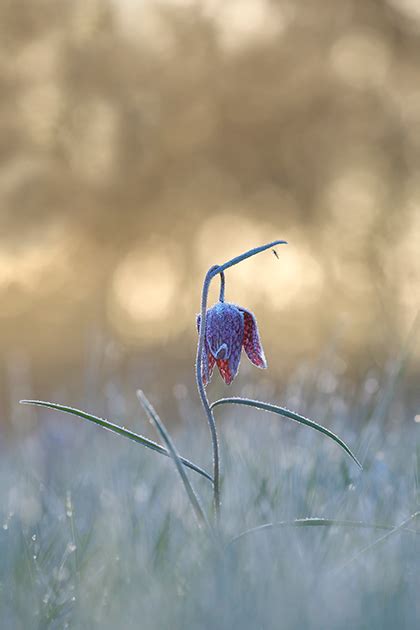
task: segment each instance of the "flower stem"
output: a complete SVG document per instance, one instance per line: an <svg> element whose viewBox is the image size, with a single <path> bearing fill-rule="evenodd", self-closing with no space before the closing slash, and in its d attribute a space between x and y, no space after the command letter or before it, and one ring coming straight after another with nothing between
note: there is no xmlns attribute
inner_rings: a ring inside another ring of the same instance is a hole
<svg viewBox="0 0 420 630"><path fill-rule="evenodd" d="M212 441L213 455L213 497L216 519L219 522L220 508L220 468L218 439L216 425L213 413L211 409L204 385L202 375L202 367L204 359L203 355L205 338L206 318L208 294L210 283L215 274L215 270L219 268L216 264L208 270L203 284L201 306L201 318L196 361L196 376L197 386L201 401L207 417Z"/></svg>
<svg viewBox="0 0 420 630"><path fill-rule="evenodd" d="M219 300L220 302L224 302L225 298L225 275L223 271L220 274L220 283L221 281L220 287Z"/></svg>
<svg viewBox="0 0 420 630"><path fill-rule="evenodd" d="M222 265L214 265L208 271L205 277L202 290L201 307L201 318L196 361L196 376L197 386L200 397L208 422L212 441L213 457L213 498L217 524L220 520L220 460L218 439L216 425L212 409L211 409L202 377L202 368L204 356L206 321L208 294L211 281L216 275L220 274L221 278L220 301L224 301L224 293L225 285L224 270L233 266L252 256L278 245L283 244L287 244L287 242L282 240L278 240L250 250L228 261Z"/></svg>

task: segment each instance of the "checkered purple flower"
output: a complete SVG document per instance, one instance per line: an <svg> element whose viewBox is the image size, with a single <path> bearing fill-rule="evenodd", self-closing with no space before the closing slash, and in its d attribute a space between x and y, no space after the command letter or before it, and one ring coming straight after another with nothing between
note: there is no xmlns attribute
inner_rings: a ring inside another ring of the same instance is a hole
<svg viewBox="0 0 420 630"><path fill-rule="evenodd" d="M231 384L238 371L242 347L253 364L260 368L266 368L267 364L259 335L256 319L252 312L233 304L220 301L207 310L205 338L201 368L204 385L207 385L211 378L216 363L222 377L226 384ZM197 315L197 327L200 332L201 315Z"/></svg>

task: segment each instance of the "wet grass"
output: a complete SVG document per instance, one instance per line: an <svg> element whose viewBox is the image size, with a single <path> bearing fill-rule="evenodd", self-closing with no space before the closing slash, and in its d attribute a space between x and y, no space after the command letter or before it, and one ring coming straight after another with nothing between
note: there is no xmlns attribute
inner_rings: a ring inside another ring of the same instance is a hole
<svg viewBox="0 0 420 630"><path fill-rule="evenodd" d="M361 391L353 401L334 393L305 399L296 381L286 390L284 402L317 419L344 439L364 465L363 473L338 446L318 433L250 407L226 406L217 411L223 454L221 544L216 546L206 527L200 527L172 460L82 421L50 411L22 408L22 412L40 415L40 430L0 449L0 585L1 627L15 630L31 628L183 628L269 628L415 628L419 623L420 517L420 448L418 437L419 427L404 401L384 404L384 397L392 383L387 382L373 405ZM204 419L192 392L184 407L190 410L184 426L170 432L177 451L203 469L210 470L209 439ZM201 497L203 508L212 523L212 494L210 481L189 469L188 477ZM141 434L152 430L139 406L136 416L116 417L111 402L110 416ZM370 405L370 419L362 426L355 410ZM93 412L100 407L100 401L91 399L86 406Z"/></svg>

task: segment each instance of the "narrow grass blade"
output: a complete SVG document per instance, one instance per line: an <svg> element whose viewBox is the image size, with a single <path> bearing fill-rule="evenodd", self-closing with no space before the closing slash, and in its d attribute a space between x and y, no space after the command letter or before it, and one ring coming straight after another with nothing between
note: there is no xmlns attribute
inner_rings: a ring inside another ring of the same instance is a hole
<svg viewBox="0 0 420 630"><path fill-rule="evenodd" d="M129 439L159 453L168 457L171 456L168 450L160 445L149 439L126 429L105 419L93 415L81 410L72 407L54 403L36 400L21 400L20 403L23 404L32 405L47 408L66 413L88 420L104 428ZM211 475L187 459L180 457L181 461L183 465L193 470L213 483Z"/></svg>
<svg viewBox="0 0 420 630"><path fill-rule="evenodd" d="M399 355L392 365L389 375L378 404L375 408L370 421L377 423L382 423L386 416L395 394L395 391L400 381L404 371L407 365L412 352L415 347L415 343L420 327L420 311L418 311L407 336Z"/></svg>
<svg viewBox="0 0 420 630"><path fill-rule="evenodd" d="M172 459L173 459L197 518L200 524L205 525L210 531L210 526L202 507L187 475L183 464L175 446L165 426L149 401L141 390L137 390L137 397L165 443Z"/></svg>
<svg viewBox="0 0 420 630"><path fill-rule="evenodd" d="M251 399L236 397L219 399L211 404L211 408L226 404L235 404L249 406L280 415L310 427L322 433L340 445L344 450L354 461L358 465L360 469L364 469L361 464L344 441L335 434L317 423L301 415L282 407L275 405Z"/></svg>
<svg viewBox="0 0 420 630"><path fill-rule="evenodd" d="M313 517L295 519L291 521L283 521L268 523L246 530L233 538L228 544L232 544L250 535L264 531L289 527L334 527L332 526L364 529L375 529L393 531L396 527L380 524L372 524L361 521L343 520L330 519ZM420 534L420 532L413 529L404 528L404 531L416 534Z"/></svg>
<svg viewBox="0 0 420 630"><path fill-rule="evenodd" d="M393 535L400 531L406 530L408 524L419 517L420 517L420 511L417 511L397 526L392 528L385 534L371 543L367 545L361 549L354 555L337 569L334 570L339 572L361 557L365 555L365 553L369 551L376 546L384 542Z"/></svg>

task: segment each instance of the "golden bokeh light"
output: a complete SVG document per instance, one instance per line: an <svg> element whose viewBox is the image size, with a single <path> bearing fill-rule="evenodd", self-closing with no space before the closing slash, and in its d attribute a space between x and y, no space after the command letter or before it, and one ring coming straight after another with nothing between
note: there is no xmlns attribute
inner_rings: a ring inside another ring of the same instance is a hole
<svg viewBox="0 0 420 630"><path fill-rule="evenodd" d="M335 0L312 0L306 3L262 0L75 0L57 8L56 0L43 0L43 10L9 1L1 10L0 71L0 294L2 298L0 344L5 355L16 348L37 365L45 359L45 373L54 380L56 365L79 367L90 352L86 340L95 326L129 358L152 350L158 362L168 355L190 361L196 337L195 321L203 278L209 267L278 237L290 243L278 248L279 259L268 251L226 271L226 299L255 310L267 346L289 366L300 359L315 360L339 327L348 328L340 340L344 363L365 366L374 354L379 366L399 346L419 307L420 195L418 175L420 161L419 14L416 0L388 0L382 4L350 0L346 10ZM216 278L211 287L210 303L218 299L219 282Z"/></svg>
<svg viewBox="0 0 420 630"><path fill-rule="evenodd" d="M287 3L277 7L267 0L231 0L227 2L223 0L169 0L113 0L122 26L132 36L142 36L155 49L165 54L169 53L174 44L170 31L166 28L164 20L160 19L162 8L184 11L188 10L197 11L196 15L211 21L216 29L219 43L226 52L233 52L241 47L257 42L263 38L279 36L286 28L294 13L292 5Z"/></svg>
<svg viewBox="0 0 420 630"><path fill-rule="evenodd" d="M269 265L263 274L257 273L257 288L259 285L262 300L275 311L287 310L293 307L306 308L313 304L319 302L324 284L324 275L322 267L315 257L297 239L290 236L290 246L280 246L278 265Z"/></svg>
<svg viewBox="0 0 420 630"><path fill-rule="evenodd" d="M397 10L402 12L408 19L420 22L420 5L418 0L388 0L388 4Z"/></svg>
<svg viewBox="0 0 420 630"><path fill-rule="evenodd" d="M22 123L32 141L41 147L47 147L52 143L58 127L60 112L63 102L61 93L55 82L46 82L44 83L37 83L26 91L20 107L22 119Z"/></svg>
<svg viewBox="0 0 420 630"><path fill-rule="evenodd" d="M262 224L256 220L243 216L239 208L232 208L231 210L223 211L205 219L194 240L197 262L203 273L211 266L218 263L215 259L216 251L218 260L221 264L232 256L232 251L245 249L254 247L256 243L262 243L264 239L264 230ZM234 272L244 273L238 269Z"/></svg>
<svg viewBox="0 0 420 630"><path fill-rule="evenodd" d="M117 122L115 110L104 101L94 100L81 107L75 106L71 113L71 119L67 132L62 134L63 145L73 170L86 179L99 182L108 177L112 170L116 149Z"/></svg>
<svg viewBox="0 0 420 630"><path fill-rule="evenodd" d="M334 70L341 79L355 88L363 88L382 85L385 80L390 64L390 55L386 43L373 31L356 31L345 35L336 42L331 51L331 63Z"/></svg>
<svg viewBox="0 0 420 630"><path fill-rule="evenodd" d="M59 58L61 38L59 33L53 31L46 36L40 39L36 39L19 49L12 62L13 71L18 75L20 79L32 84L52 81L57 78L59 65Z"/></svg>
<svg viewBox="0 0 420 630"><path fill-rule="evenodd" d="M232 0L228 2L221 0L204 0L203 5L204 14L214 19L217 26L221 43L226 49L231 50L249 43L262 37L266 38L280 35L285 25L285 21L275 19L275 9L272 3L265 0Z"/></svg>
<svg viewBox="0 0 420 630"><path fill-rule="evenodd" d="M109 318L121 336L147 344L169 338L176 333L183 324L182 314L179 307L182 302L181 286L181 272L179 268L179 258L171 245L166 248L161 245L145 249L143 243L139 243L117 266L112 281L108 305Z"/></svg>
<svg viewBox="0 0 420 630"><path fill-rule="evenodd" d="M380 176L378 178L370 167L359 168L351 168L339 172L328 187L326 193L326 204L331 216L330 226L334 233L334 238L347 242L349 248L354 250L354 241L365 238L370 234L375 221L378 217L383 203L383 187Z"/></svg>
<svg viewBox="0 0 420 630"><path fill-rule="evenodd" d="M321 265L302 243L296 231L289 228L283 233L273 224L243 217L239 212L236 214L232 212L218 215L206 220L196 239L196 245L200 266L204 271L215 262L210 244L214 243L221 262L230 259L235 251L243 251L277 238L289 241L289 245L281 245L277 247L279 260L269 252L251 259L227 271L227 300L247 304L251 307L262 302L267 306L276 310L284 309L294 303L306 306L318 298L322 290L324 279Z"/></svg>
<svg viewBox="0 0 420 630"><path fill-rule="evenodd" d="M402 320L404 328L408 328L420 311L420 194L420 190L418 187L417 191L418 197L413 196L410 201L408 207L410 214L406 216L404 234L397 245L388 251L387 266L388 272L393 278L398 286L398 293L397 298L400 302L402 307Z"/></svg>
<svg viewBox="0 0 420 630"><path fill-rule="evenodd" d="M75 281L77 272L71 263L76 242L74 233L69 237L66 223L57 221L40 232L37 239L32 239L29 243L19 239L12 243L8 243L0 252L0 291L6 292L12 287L19 291L29 307L34 296L38 299L48 295ZM10 307L0 309L0 316L9 316L14 313L13 302L9 304L6 299L5 305Z"/></svg>
<svg viewBox="0 0 420 630"><path fill-rule="evenodd" d="M76 2L72 16L71 25L72 34L79 45L92 40L90 39L100 32L100 23L103 12L107 9L106 5L100 0L83 0L83 2ZM131 2L134 0L128 0Z"/></svg>

